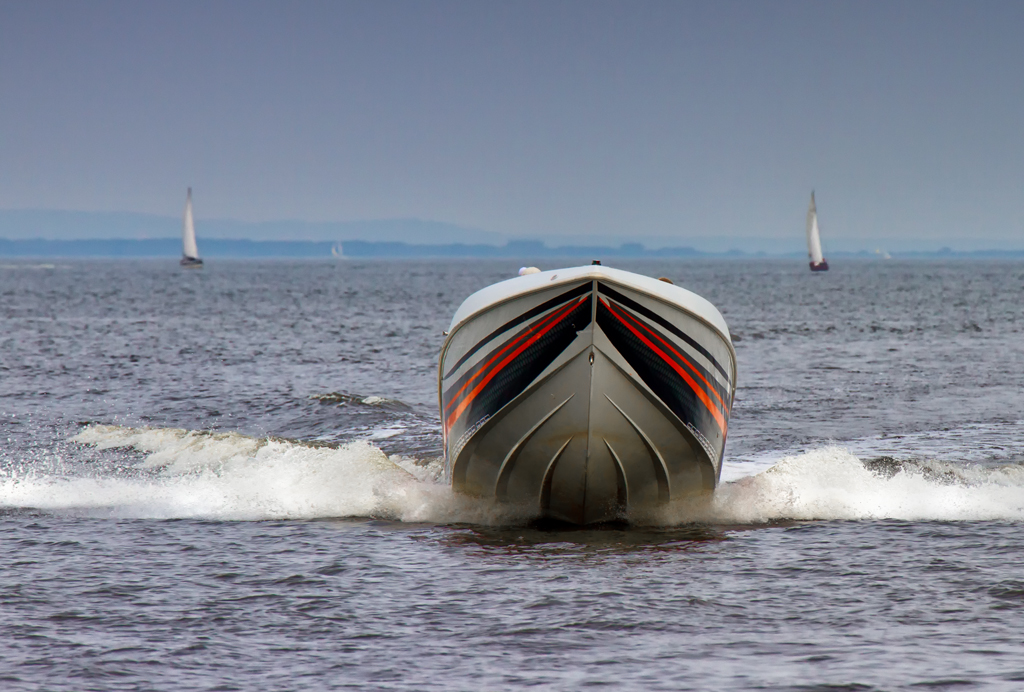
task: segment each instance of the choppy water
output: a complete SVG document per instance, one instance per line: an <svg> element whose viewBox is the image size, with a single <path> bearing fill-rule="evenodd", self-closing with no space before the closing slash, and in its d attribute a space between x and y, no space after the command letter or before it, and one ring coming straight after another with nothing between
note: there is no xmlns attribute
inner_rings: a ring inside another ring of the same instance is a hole
<svg viewBox="0 0 1024 692"><path fill-rule="evenodd" d="M635 526L571 531L526 525L496 507L457 496L436 482L440 437L436 411L436 356L452 312L472 290L514 274L519 262L210 263L203 271L182 271L172 262L96 262L0 265L0 688L14 690L498 689L537 688L843 690L1024 689L1024 445L1024 263L840 262L826 275L811 275L800 262L621 263L622 268L671 277L717 304L734 330L740 383L726 452L725 483L706 506L669 507Z"/></svg>

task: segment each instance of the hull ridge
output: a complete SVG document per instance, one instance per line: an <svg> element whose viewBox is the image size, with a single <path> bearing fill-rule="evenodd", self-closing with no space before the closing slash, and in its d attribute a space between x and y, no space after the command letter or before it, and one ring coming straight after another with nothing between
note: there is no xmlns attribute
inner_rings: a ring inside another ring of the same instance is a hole
<svg viewBox="0 0 1024 692"><path fill-rule="evenodd" d="M717 487L735 386L735 357L725 322L712 304L682 288L601 265L536 273L493 285L469 297L456 314L439 361L439 395L444 439L446 475L456 490L521 506L528 513L584 525L628 517L629 513Z"/></svg>

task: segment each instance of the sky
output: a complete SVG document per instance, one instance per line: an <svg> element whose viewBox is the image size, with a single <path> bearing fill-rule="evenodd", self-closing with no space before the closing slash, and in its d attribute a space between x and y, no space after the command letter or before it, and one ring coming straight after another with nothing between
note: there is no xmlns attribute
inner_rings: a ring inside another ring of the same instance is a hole
<svg viewBox="0 0 1024 692"><path fill-rule="evenodd" d="M0 210L52 209L180 215L186 186L193 186L197 219L341 221L418 218L445 222L513 238L648 240L683 245L702 239L802 240L809 193L814 188L826 248L927 243L1024 248L1024 3L918 1L858 2L475 2L229 2L0 1Z"/></svg>

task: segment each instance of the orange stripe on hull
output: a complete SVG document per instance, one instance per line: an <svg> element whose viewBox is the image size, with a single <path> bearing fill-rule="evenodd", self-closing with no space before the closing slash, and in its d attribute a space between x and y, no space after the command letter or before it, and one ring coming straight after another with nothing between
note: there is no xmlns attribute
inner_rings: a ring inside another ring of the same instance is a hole
<svg viewBox="0 0 1024 692"><path fill-rule="evenodd" d="M662 350L615 312L617 311L601 298L603 303L618 320L649 348L662 358L673 370L683 378L708 409L719 426L724 436L727 429L727 423L721 411L708 396L702 387L681 367Z"/></svg>
<svg viewBox="0 0 1024 692"><path fill-rule="evenodd" d="M480 368L466 381L454 395L446 408L449 409L459 400L459 396L478 378L485 374L490 366L505 353L516 346L522 340L528 337L530 333L546 324L568 308L578 304L578 299L575 304L574 302L553 311L530 327L510 340L503 346Z"/></svg>
<svg viewBox="0 0 1024 692"><path fill-rule="evenodd" d="M486 385L506 366L527 348L538 340L560 321L569 312L585 300L588 296L584 296L571 303L553 312L549 318L540 322L526 332L537 330L539 325L544 324L544 327L527 340L519 345L513 352L508 355L483 378L458 405L445 421L446 432ZM468 381L460 390L460 394L469 383ZM493 357L488 364L494 361ZM502 352L508 349L503 348Z"/></svg>
<svg viewBox="0 0 1024 692"><path fill-rule="evenodd" d="M729 406L724 402L714 386L697 369L689 359L672 344L664 339L659 333L625 310L620 309L621 314L628 318L633 322L659 341L674 354L706 385L707 391L711 393L719 402L725 413L729 413ZM602 298L602 302L615 314L611 305L606 302Z"/></svg>

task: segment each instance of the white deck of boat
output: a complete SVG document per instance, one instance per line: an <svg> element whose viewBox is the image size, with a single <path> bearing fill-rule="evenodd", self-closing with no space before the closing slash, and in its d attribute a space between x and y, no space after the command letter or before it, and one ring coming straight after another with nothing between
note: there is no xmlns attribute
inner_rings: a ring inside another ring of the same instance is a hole
<svg viewBox="0 0 1024 692"><path fill-rule="evenodd" d="M610 283L632 288L680 308L698 317L719 331L728 341L732 340L726 323L720 312L710 302L698 295L681 287L653 278L630 272L600 265L585 265L585 266L556 269L512 278L486 287L469 296L455 313L449 331L453 331L462 323L483 310L516 296L565 284L570 284L589 279L605 280Z"/></svg>

